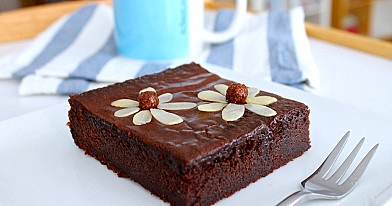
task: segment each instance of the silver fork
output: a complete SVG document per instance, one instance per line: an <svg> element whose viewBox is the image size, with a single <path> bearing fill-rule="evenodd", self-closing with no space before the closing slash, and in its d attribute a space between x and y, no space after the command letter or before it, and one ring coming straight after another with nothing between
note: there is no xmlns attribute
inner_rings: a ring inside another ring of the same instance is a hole
<svg viewBox="0 0 392 206"><path fill-rule="evenodd" d="M353 161L363 143L365 138L362 138L353 150L338 169L329 177L328 173L329 173L331 169L343 148L350 134L349 130L342 138L324 161L316 171L307 178L301 182L302 189L289 196L279 203L278 206L294 206L309 200L320 199L338 199L343 197L349 193L354 187L364 172L379 144L376 144L361 161L349 177L342 183L339 182Z"/></svg>

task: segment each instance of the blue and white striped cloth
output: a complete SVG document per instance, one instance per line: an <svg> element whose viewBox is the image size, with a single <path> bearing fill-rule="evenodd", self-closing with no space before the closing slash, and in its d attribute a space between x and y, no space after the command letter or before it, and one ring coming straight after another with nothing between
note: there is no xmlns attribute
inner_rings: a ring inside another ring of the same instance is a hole
<svg viewBox="0 0 392 206"><path fill-rule="evenodd" d="M0 59L0 79L15 78L22 78L19 90L20 95L45 94L70 94L82 92L116 82L137 77L146 74L154 73L184 63L194 61L202 64L204 63L241 73L260 76L260 79L269 80L301 88L317 88L319 84L318 72L311 54L307 37L304 28L304 15L301 6L287 11L266 12L258 14L248 14L241 32L233 39L225 43L210 45L198 58L169 62L148 62L128 59L118 55L116 51L113 35L113 28L114 24L112 7L101 4L89 4L60 19L30 42L26 49L16 54L10 54ZM217 31L225 29L231 22L233 11L228 9L206 12L205 23L209 29Z"/></svg>

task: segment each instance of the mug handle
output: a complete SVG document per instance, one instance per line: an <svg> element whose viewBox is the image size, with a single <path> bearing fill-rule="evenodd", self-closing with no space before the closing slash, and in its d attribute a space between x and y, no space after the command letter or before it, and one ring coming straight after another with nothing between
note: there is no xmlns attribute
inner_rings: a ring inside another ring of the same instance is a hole
<svg viewBox="0 0 392 206"><path fill-rule="evenodd" d="M236 6L234 19L228 29L218 32L214 32L208 31L204 29L203 34L203 38L204 42L211 43L222 43L231 39L236 35L237 35L242 27L245 17L247 10L247 0L236 0Z"/></svg>

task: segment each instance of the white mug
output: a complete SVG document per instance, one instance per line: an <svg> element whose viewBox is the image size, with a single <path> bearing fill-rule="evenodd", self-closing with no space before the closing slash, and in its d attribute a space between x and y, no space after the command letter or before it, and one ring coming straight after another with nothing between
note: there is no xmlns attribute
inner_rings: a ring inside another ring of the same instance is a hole
<svg viewBox="0 0 392 206"><path fill-rule="evenodd" d="M204 24L204 0L113 0L114 15L115 23L115 40L118 53L123 56L134 59L153 61L170 60L193 57L200 53L206 43L220 43L231 39L240 31L246 12L247 4L247 0L236 0L236 13L230 26L227 30L215 33L209 32L203 28Z"/></svg>

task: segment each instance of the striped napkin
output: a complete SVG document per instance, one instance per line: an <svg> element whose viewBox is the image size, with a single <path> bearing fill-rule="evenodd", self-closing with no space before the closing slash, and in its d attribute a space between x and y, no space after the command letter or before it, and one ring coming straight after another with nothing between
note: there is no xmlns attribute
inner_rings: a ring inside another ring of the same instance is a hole
<svg viewBox="0 0 392 206"><path fill-rule="evenodd" d="M232 71L260 77L260 79L273 81L303 89L312 88L317 88L319 84L318 72L311 54L309 44L304 28L304 14L301 6L287 11L274 11L257 14L248 14L241 32L233 39L225 43L209 45L197 58L166 62L148 62L125 58L117 54L113 34L114 21L112 8L103 4L89 4L60 19L39 35L21 52L7 55L0 59L0 79L15 78L22 78L19 90L20 95L47 94L57 94L61 95L79 93L95 88L156 72L185 63L193 62L210 65ZM205 15L205 23L207 28L215 31L224 30L230 25L234 12L228 8L216 11L208 11Z"/></svg>

